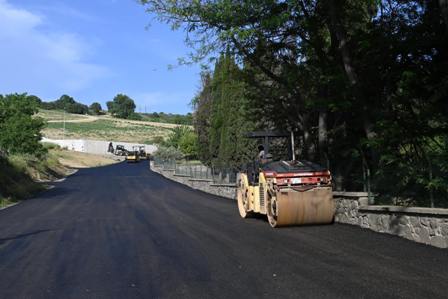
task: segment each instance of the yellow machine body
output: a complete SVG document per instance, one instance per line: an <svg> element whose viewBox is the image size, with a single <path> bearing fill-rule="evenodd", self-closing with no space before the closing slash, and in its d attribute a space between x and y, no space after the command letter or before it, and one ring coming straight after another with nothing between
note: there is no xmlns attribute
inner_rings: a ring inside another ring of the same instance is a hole
<svg viewBox="0 0 448 299"><path fill-rule="evenodd" d="M128 163L133 162L135 163L140 161L140 157L139 157L138 153L132 152L134 153L128 153L130 154L126 155L126 158L125 158Z"/></svg>

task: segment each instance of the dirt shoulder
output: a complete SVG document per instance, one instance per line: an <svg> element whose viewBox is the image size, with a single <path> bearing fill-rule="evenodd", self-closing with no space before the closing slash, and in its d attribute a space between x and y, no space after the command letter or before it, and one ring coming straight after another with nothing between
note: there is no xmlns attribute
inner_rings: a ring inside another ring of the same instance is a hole
<svg viewBox="0 0 448 299"><path fill-rule="evenodd" d="M51 188L53 183L74 173L80 168L86 168L103 166L118 163L120 158L113 156L106 156L83 153L64 150L57 148L50 148L46 157L40 158L30 155L13 155L6 158L0 158L0 210L15 204L20 201L31 198L40 192Z"/></svg>
<svg viewBox="0 0 448 299"><path fill-rule="evenodd" d="M113 164L117 163L121 161L121 159L115 156L110 155L98 155L86 153L70 151L60 150L55 153L58 158L59 162L63 165L70 168L86 168L104 166Z"/></svg>

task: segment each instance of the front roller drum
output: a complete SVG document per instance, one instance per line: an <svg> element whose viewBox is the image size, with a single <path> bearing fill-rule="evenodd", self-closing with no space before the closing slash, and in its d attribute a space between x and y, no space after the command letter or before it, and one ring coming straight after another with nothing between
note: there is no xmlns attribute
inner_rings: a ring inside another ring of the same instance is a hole
<svg viewBox="0 0 448 299"><path fill-rule="evenodd" d="M335 210L334 202L332 196L332 191L331 187L317 187L303 192L292 190L287 190L275 192L275 195L270 197L267 203L267 214L269 222L272 227L288 226L293 225L318 224L323 224L332 223L333 221Z"/></svg>
<svg viewBox="0 0 448 299"><path fill-rule="evenodd" d="M247 194L247 189L238 188L237 195L238 207L239 213L242 218L247 218L249 215L249 206Z"/></svg>

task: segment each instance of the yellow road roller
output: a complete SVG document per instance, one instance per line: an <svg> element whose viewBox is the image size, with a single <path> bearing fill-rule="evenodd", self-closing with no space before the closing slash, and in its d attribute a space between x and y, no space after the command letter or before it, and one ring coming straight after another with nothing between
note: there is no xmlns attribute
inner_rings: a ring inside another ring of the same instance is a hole
<svg viewBox="0 0 448 299"><path fill-rule="evenodd" d="M266 141L261 158L250 167L239 173L237 196L239 213L243 219L255 213L266 215L269 223L273 227L313 224L326 224L334 222L335 204L332 196L331 175L329 170L314 163L307 161L295 159L293 148L293 136L290 138L292 159L283 161L271 161L268 151L268 142L269 138L285 137L285 133L271 132L253 132L247 137L258 138L263 137Z"/></svg>
<svg viewBox="0 0 448 299"><path fill-rule="evenodd" d="M132 151L127 151L126 157L125 158L128 163L132 163L130 162L136 163L140 161L140 156L139 147L137 146L133 146L132 149Z"/></svg>

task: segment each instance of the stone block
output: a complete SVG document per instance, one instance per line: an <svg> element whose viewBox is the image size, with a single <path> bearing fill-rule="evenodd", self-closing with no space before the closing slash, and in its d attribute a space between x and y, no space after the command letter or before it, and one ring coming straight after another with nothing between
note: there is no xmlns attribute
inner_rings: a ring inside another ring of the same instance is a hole
<svg viewBox="0 0 448 299"><path fill-rule="evenodd" d="M407 216L400 215L399 217L398 215L398 218L399 222L397 222L401 225L409 225L409 218L411 217Z"/></svg>
<svg viewBox="0 0 448 299"><path fill-rule="evenodd" d="M389 232L390 230L390 216L386 214L382 215L381 216L380 221L382 229L381 231L384 232Z"/></svg>
<svg viewBox="0 0 448 299"><path fill-rule="evenodd" d="M369 219L367 215L362 215L361 219L359 220L361 221L360 226L364 228L368 228L370 227L369 223Z"/></svg>
<svg viewBox="0 0 448 299"><path fill-rule="evenodd" d="M358 200L360 206L365 206L369 205L369 202L368 197L360 197Z"/></svg>
<svg viewBox="0 0 448 299"><path fill-rule="evenodd" d="M431 219L429 219L429 223L431 228L435 231L438 226L438 220L433 218Z"/></svg>
<svg viewBox="0 0 448 299"><path fill-rule="evenodd" d="M432 237L429 244L436 247L443 248L447 248L448 246L448 238L446 237L438 236L434 236L436 237Z"/></svg>
<svg viewBox="0 0 448 299"><path fill-rule="evenodd" d="M420 221L421 225L429 227L427 226L429 226L429 222L428 218L424 217L420 217Z"/></svg>
<svg viewBox="0 0 448 299"><path fill-rule="evenodd" d="M410 219L410 224L414 227L419 227L421 225L420 222L420 217L416 216L411 216Z"/></svg>
<svg viewBox="0 0 448 299"><path fill-rule="evenodd" d="M430 244L430 238L431 240L429 233L428 228L424 226L421 226L420 229L417 240L419 242L427 244Z"/></svg>
<svg viewBox="0 0 448 299"><path fill-rule="evenodd" d="M409 226L407 225L399 225L398 231L398 235L401 237L403 237L412 240L414 239L414 237Z"/></svg>
<svg viewBox="0 0 448 299"><path fill-rule="evenodd" d="M448 223L445 223L441 224L440 229L441 227L441 236L446 237L448 237Z"/></svg>

